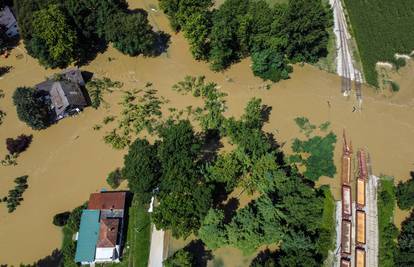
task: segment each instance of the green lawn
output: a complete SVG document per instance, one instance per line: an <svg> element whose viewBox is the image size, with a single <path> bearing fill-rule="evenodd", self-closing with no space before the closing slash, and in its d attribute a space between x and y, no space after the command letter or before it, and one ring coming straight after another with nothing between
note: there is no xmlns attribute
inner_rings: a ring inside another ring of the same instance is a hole
<svg viewBox="0 0 414 267"><path fill-rule="evenodd" d="M324 202L324 207L322 217L321 235L318 241L318 249L320 253L324 255L327 259L324 266L332 266L333 262L333 257L332 257L335 247L336 232L335 225L335 201L332 195L330 188L327 186L323 186L322 190L323 189L325 197Z"/></svg>
<svg viewBox="0 0 414 267"><path fill-rule="evenodd" d="M346 9L350 19L354 36L357 42L359 53L361 59L366 80L370 85L378 86L377 72L375 68L377 62L384 61L395 62L394 55L396 53L402 54L411 52L414 48L414 7L413 0L344 0Z"/></svg>
<svg viewBox="0 0 414 267"><path fill-rule="evenodd" d="M128 266L139 267L147 267L150 249L151 227L151 223L149 214L146 208L139 204L134 201L130 209L130 216L128 230L128 238L127 242L130 247L128 252L129 260L131 264Z"/></svg>

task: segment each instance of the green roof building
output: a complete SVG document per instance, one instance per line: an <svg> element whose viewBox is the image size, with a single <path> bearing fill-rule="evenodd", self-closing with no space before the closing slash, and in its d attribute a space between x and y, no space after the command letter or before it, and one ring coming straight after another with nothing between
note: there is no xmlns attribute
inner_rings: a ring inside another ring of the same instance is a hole
<svg viewBox="0 0 414 267"><path fill-rule="evenodd" d="M83 210L81 218L80 226L77 243L75 258L75 262L81 263L85 264L94 262L95 258L96 246L98 238L100 225L99 221L100 215L100 210Z"/></svg>

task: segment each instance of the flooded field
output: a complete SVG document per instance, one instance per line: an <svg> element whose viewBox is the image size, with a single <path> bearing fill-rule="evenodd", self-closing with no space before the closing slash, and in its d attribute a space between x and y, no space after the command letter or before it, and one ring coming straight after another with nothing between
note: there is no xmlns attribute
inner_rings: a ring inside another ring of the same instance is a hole
<svg viewBox="0 0 414 267"><path fill-rule="evenodd" d="M295 66L291 79L273 85L270 90L263 89L263 82L251 73L249 60L243 60L224 73L212 73L207 64L194 61L188 51L188 45L182 35L170 32L166 17L155 9L157 0L130 1L131 8L144 7L149 11L151 22L157 29L171 33L171 46L166 53L157 58L127 57L110 48L81 70L89 71L100 77L106 76L124 83L124 90L143 87L146 82L152 82L160 94L171 101L169 105L180 108L199 103L192 98L178 95L170 89L172 85L183 79L185 75L205 75L208 81L216 81L228 95L228 115L242 115L244 106L251 97L261 97L264 103L272 107L272 113L264 130L274 133L286 152L290 152L290 141L300 134L293 120L297 116L307 116L315 125L330 120L334 132L340 137L344 128L352 140L354 148L365 148L370 152L374 173L393 175L397 181L409 179L409 171L414 170L414 99L414 69L412 65L401 70L399 80L401 90L397 95L385 97L374 93L371 88L363 88L364 98L362 112L351 112L356 104L354 98L347 99L340 94L341 79L311 66ZM8 214L4 205L0 205L0 264L30 263L49 254L54 249L60 247L61 239L60 229L52 225L53 214L74 208L86 200L91 192L97 191L106 186L105 178L108 172L122 165L124 151L115 151L103 143L102 136L111 126L106 126L99 131L93 131L92 126L100 123L105 115L117 113L120 94L116 92L106 98L112 108L95 110L88 108L78 117L65 119L46 130L34 132L18 120L11 99L13 91L17 86L33 86L55 71L45 70L33 59L27 56L18 60L15 55L24 54L23 46L13 50L9 59L0 58L0 65L13 66L12 71L0 79L0 88L5 91L6 97L0 100L0 107L8 114L0 129L0 156L5 154L4 139L22 134L33 134L33 144L18 159L18 165L14 167L0 167L0 196L4 196L13 185L13 178L27 174L29 187L24 194L24 200L14 213ZM246 266L245 259L234 262L240 253L231 249L218 250L224 266ZM321 183L331 183L335 197L339 197L339 175L334 178L322 178ZM339 140L335 152L335 162L338 169L341 152L341 140Z"/></svg>

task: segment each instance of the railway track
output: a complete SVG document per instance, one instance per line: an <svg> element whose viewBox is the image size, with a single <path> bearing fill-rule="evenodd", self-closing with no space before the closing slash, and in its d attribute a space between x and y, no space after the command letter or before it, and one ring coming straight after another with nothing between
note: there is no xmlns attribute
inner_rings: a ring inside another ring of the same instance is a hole
<svg viewBox="0 0 414 267"><path fill-rule="evenodd" d="M351 94L353 85L351 81L354 81L356 97L360 105L362 101L362 92L361 88L362 80L362 76L359 70L355 68L352 58L352 54L350 49L350 45L346 23L347 23L340 0L333 0L332 5L334 11L335 17L337 36L337 49L339 50L338 57L338 73L341 77L341 92L344 96L348 96Z"/></svg>
<svg viewBox="0 0 414 267"><path fill-rule="evenodd" d="M337 24L338 22L339 40L339 47L341 63L341 70L340 74L342 78L341 85L341 93L346 96L349 95L352 89L352 84L351 79L352 81L350 66L349 67L350 62L348 56L348 46L346 34L346 28L344 22L343 14L341 11L340 3L336 0L334 6L336 14Z"/></svg>

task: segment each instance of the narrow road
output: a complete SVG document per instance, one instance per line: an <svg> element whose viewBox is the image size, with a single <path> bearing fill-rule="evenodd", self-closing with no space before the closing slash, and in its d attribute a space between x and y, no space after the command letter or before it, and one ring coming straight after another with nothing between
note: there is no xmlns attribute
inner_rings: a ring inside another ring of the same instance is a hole
<svg viewBox="0 0 414 267"><path fill-rule="evenodd" d="M157 230L155 226L153 226L151 240L150 250L150 254L148 263L148 267L162 267L163 260L164 236L164 231L162 230Z"/></svg>

